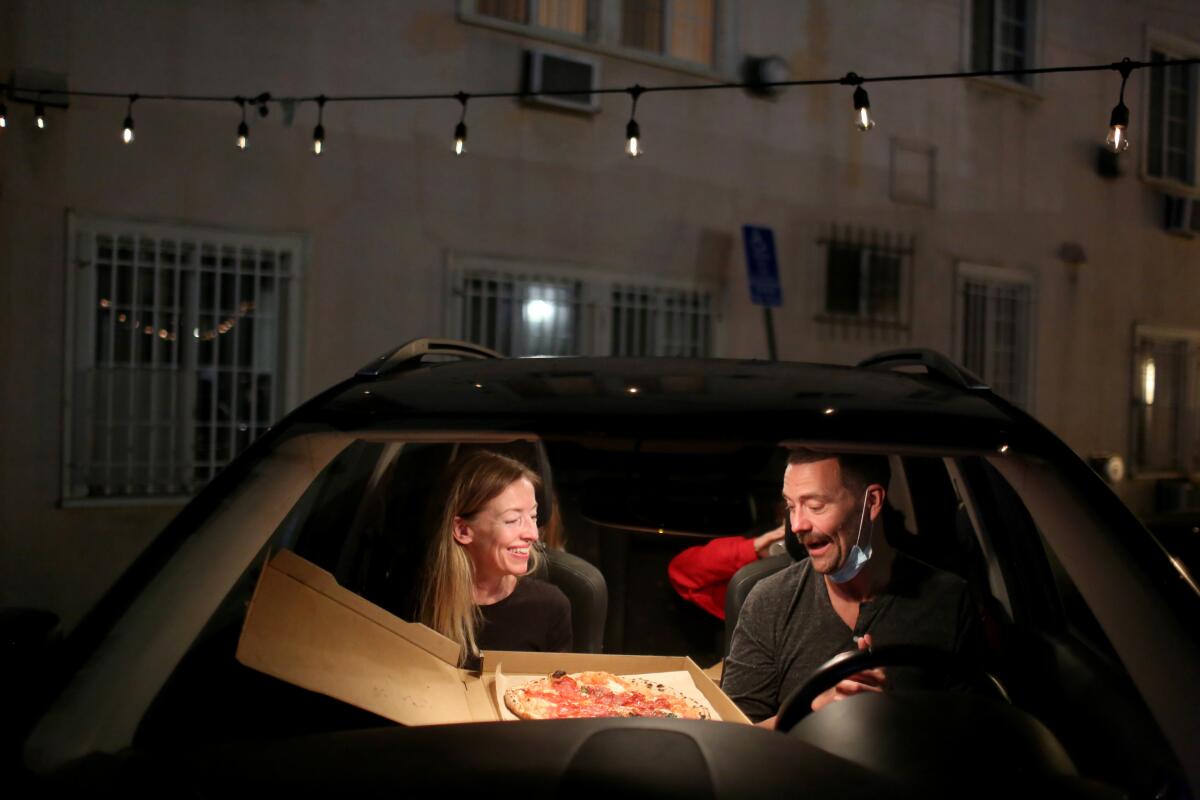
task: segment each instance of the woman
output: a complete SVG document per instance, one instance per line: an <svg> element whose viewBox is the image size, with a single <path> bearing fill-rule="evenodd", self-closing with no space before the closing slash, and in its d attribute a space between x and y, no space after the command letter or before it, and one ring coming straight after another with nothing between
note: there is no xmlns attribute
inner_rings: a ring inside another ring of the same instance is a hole
<svg viewBox="0 0 1200 800"><path fill-rule="evenodd" d="M536 489L540 486L539 476L519 461L490 451L477 451L452 464L445 504L422 579L420 621L462 645L465 658L483 649L549 651L568 651L573 643L569 600L556 586L527 576L537 565L538 552L534 545L538 542Z"/></svg>

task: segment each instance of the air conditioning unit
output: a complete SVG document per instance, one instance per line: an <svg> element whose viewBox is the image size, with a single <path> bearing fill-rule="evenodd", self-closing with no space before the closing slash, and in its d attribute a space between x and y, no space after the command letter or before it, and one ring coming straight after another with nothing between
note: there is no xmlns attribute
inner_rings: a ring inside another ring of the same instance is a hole
<svg viewBox="0 0 1200 800"><path fill-rule="evenodd" d="M529 93L550 92L571 92L571 94L533 94L525 98L526 102L587 113L599 112L599 101L595 91L598 80L598 64L589 59L530 49L525 53L524 91Z"/></svg>
<svg viewBox="0 0 1200 800"><path fill-rule="evenodd" d="M1169 233L1190 237L1200 234L1200 207L1195 198L1169 194L1164 194L1164 229Z"/></svg>

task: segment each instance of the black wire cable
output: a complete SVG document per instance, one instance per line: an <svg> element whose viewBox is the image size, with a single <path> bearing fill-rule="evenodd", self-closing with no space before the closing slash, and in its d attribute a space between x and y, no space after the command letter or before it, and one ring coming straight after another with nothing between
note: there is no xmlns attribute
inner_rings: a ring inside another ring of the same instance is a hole
<svg viewBox="0 0 1200 800"><path fill-rule="evenodd" d="M903 82L988 77L1012 77L1066 73L1152 69L1200 64L1200 58L1141 62L1127 60L1103 64L1018 69L866 76L860 76L849 73L844 77L766 82L724 82L689 84L674 84L638 87L641 93L653 93L753 88L757 89L833 85L858 85L869 83ZM274 96L267 92L256 96L255 103L264 106L268 101L280 104L459 100L464 92L373 95L346 95ZM500 91L468 93L471 99L520 99L555 96L629 94L634 87L605 87L587 90ZM34 90L12 85L0 85L0 91L7 92L10 99L17 93L33 93L80 97L128 99L132 93L88 90ZM237 100L235 95L138 94L140 101L213 102L225 103Z"/></svg>

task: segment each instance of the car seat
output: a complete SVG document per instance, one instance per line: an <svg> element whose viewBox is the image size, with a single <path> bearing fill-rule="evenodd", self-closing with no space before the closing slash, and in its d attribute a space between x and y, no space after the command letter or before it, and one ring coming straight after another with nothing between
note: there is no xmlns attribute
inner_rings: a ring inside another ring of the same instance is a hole
<svg viewBox="0 0 1200 800"><path fill-rule="evenodd" d="M602 652L608 603L608 593L606 581L601 572L589 562L578 556L561 550L546 549L542 551L543 557L534 576L552 583L564 592L571 604L571 608L574 652L595 653Z"/></svg>
<svg viewBox="0 0 1200 800"><path fill-rule="evenodd" d="M725 598L725 624L723 644L723 656L728 656L733 632L736 626L740 610L750 591L760 580L783 569L793 563L793 557L790 552L754 561L741 567L730 580Z"/></svg>

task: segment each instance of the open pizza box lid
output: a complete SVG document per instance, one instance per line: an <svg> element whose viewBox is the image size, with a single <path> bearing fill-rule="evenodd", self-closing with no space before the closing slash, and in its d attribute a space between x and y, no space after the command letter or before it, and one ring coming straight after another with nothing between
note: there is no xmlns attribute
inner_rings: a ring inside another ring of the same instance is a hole
<svg viewBox="0 0 1200 800"><path fill-rule="evenodd" d="M287 550L279 552L264 566L241 633L236 656L242 664L311 691L324 694L408 726L511 719L496 690L529 677L541 677L553 671L604 670L622 675L652 675L706 702L720 720L748 723L748 719L689 657L484 651L481 673L459 668L460 646L422 624L406 622L339 585L331 574Z"/></svg>

